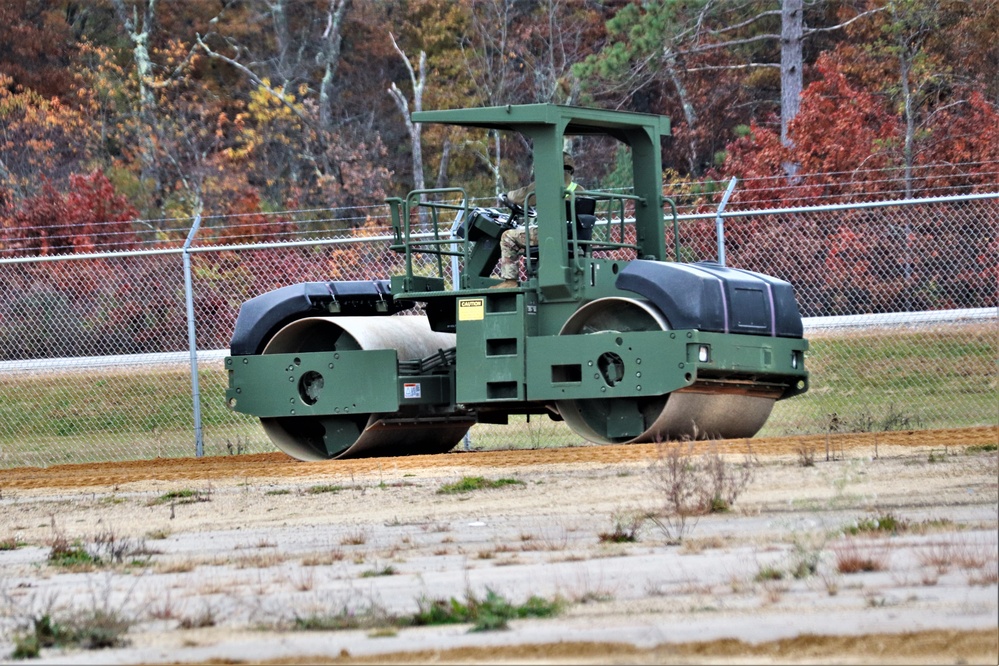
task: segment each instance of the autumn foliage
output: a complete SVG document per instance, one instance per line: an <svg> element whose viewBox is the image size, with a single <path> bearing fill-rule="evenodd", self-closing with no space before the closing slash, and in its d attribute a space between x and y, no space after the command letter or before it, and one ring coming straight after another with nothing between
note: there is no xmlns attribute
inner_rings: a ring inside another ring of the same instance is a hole
<svg viewBox="0 0 999 666"><path fill-rule="evenodd" d="M180 246L195 218L203 222L198 242L222 248L197 257L199 313L222 342L240 298L303 279L353 279L379 268L381 278L396 265L383 243L362 242L381 232L374 206L413 187L413 149L407 127L387 89L396 84L409 101L417 94L392 39L411 62L427 57L422 102L424 109L545 102L597 106L669 115L674 133L664 144L666 192L682 203L712 211L730 177L739 179L730 210L765 209L995 191L999 167L998 4L920 0L805 3L805 28L813 29L803 49L801 107L780 140L780 20L777 0L731 3L556 0L393 0L375 3L317 0L288 3L207 3L196 0L69 3L11 0L0 6L0 259L74 255L74 262L14 266L1 286L12 297L0 309L0 329L28 356L60 353L59 333L31 324L59 311L83 333L125 353L184 345L176 291L177 267L163 260L78 259L82 254ZM781 276L797 286L806 315L995 305L999 244L987 203L937 205L926 218L900 223L889 208L844 213L833 218L778 214L732 219L726 231L729 263ZM473 196L487 197L530 178L530 144L520 138L428 125L422 131L423 177L429 185L466 187ZM307 227L362 243L237 253L227 246L298 239ZM615 185L620 154L584 160L577 176L587 188ZM713 258L713 224L697 222L683 237L685 259Z"/></svg>

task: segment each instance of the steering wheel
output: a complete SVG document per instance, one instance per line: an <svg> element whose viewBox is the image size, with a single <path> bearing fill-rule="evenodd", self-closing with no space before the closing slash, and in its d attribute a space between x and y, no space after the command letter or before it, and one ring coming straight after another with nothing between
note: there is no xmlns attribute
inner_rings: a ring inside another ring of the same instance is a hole
<svg viewBox="0 0 999 666"><path fill-rule="evenodd" d="M502 197L502 203L511 210L512 215L515 216L522 217L526 215L528 217L536 217L536 211L534 207L527 207L525 212L525 207L512 201L504 194Z"/></svg>

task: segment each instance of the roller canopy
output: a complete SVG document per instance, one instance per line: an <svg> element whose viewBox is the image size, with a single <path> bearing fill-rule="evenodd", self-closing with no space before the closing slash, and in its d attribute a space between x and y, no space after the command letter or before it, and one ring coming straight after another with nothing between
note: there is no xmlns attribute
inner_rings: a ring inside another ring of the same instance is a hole
<svg viewBox="0 0 999 666"><path fill-rule="evenodd" d="M791 285L783 280L744 270L728 268L713 262L684 264L637 260L631 262L621 270L616 282L618 288L638 294L655 304L666 317L672 328L796 338L803 337L803 325Z"/></svg>

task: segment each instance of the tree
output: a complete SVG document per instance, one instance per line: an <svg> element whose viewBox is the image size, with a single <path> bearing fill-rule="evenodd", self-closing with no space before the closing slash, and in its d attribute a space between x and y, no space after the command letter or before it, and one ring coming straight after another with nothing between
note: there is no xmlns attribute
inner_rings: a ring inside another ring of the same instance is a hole
<svg viewBox="0 0 999 666"><path fill-rule="evenodd" d="M677 108L683 120L676 128L676 136L686 138L685 160L691 173L700 174L703 166L711 163L704 138L723 134L715 119L706 131L699 126L707 119L726 118L732 106L751 103L740 89L744 86L747 72L770 68L780 71L779 97L782 144L789 145L787 128L797 114L804 73L803 43L810 37L843 28L879 10L873 9L831 25L824 25L827 14L812 10L818 27L808 27L803 0L783 0L774 8L775 0L762 0L736 5L700 0L689 2L678 0L662 0L658 2L626 5L607 24L608 42L601 51L579 67L580 76L594 81L593 90L610 92L610 98L620 105L638 92L653 86L666 85L677 98L676 104L666 104L665 108ZM711 104L720 96L706 93L723 86L733 90L720 104ZM769 43L780 43L779 65L767 50ZM698 110L707 104L716 107L709 112ZM710 73L709 79L698 78L705 73ZM793 165L787 164L786 171L794 171Z"/></svg>
<svg viewBox="0 0 999 666"><path fill-rule="evenodd" d="M379 137L356 118L347 118L338 94L342 87L337 77L342 63L342 45L352 6L349 0L327 0L323 2L304 2L293 7L281 2L252 2L252 15L225 16L206 34L197 36L198 48L212 59L227 66L240 75L246 95L251 98L251 113L244 118L245 135L238 139L247 158L254 156L258 146L268 145L267 172L259 175L275 187L271 198L302 204L359 208L383 196L389 171L378 164L385 151ZM247 20L269 27L268 32L248 34L243 26Z"/></svg>
<svg viewBox="0 0 999 666"><path fill-rule="evenodd" d="M393 81L388 92L395 102L404 120L411 142L414 189L419 190L425 189L422 152L422 124L412 122L410 113L410 106L407 98ZM423 110L423 98L426 85L427 71L427 56L425 51L420 51L416 69L406 54L398 45L394 36L390 32L389 37L395 50L405 64L409 77L413 100L412 111L418 112Z"/></svg>
<svg viewBox="0 0 999 666"><path fill-rule="evenodd" d="M85 10L76 8L72 2L67 8L46 0L4 0L0 5L0 69L9 79L7 84L11 89L32 90L47 99L58 97L65 102L69 96L72 77L71 63L76 52L77 46L70 23L71 15Z"/></svg>
<svg viewBox="0 0 999 666"><path fill-rule="evenodd" d="M0 73L0 205L5 201L12 205L36 192L42 182L62 184L71 173L83 169L93 156L99 137L83 110L55 98L45 98L34 91L14 85L11 78ZM86 107L86 99L81 95L81 106Z"/></svg>
<svg viewBox="0 0 999 666"><path fill-rule="evenodd" d="M138 212L120 195L102 172L95 171L87 175L74 174L69 177L69 192L62 194L47 180L43 182L40 192L22 201L2 219L0 239L6 252L17 256L65 254L77 252L114 251L132 248L138 240L131 226Z"/></svg>
<svg viewBox="0 0 999 666"><path fill-rule="evenodd" d="M828 55L853 86L883 96L886 111L894 116L898 127L896 140L885 146L901 170L901 190L911 197L931 183L965 187L982 181L974 176L979 167L954 165L989 159L996 152L990 139L999 98L988 102L987 91L997 91L993 63L999 62L999 44L982 38L982 30L999 24L999 2L960 3L931 0L891 0L873 22L848 27L849 40L839 45ZM977 117L982 124L972 127L964 120Z"/></svg>
<svg viewBox="0 0 999 666"><path fill-rule="evenodd" d="M723 181L736 176L743 182L732 201L737 204L740 200L766 201L774 205L798 205L805 199L841 200L855 194L871 195L880 190L892 191L879 170L891 164L890 147L898 133L893 119L878 97L853 86L832 57L822 56L815 65L820 78L805 88L799 113L789 128L790 146L784 145L772 129L754 123L749 133L730 144L723 168L711 175ZM790 188L783 176L786 163L799 165L798 175Z"/></svg>

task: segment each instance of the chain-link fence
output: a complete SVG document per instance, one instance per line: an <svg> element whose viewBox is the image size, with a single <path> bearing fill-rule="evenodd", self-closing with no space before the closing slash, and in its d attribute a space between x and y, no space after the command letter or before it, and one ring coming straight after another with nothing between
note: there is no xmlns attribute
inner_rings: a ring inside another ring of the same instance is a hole
<svg viewBox="0 0 999 666"><path fill-rule="evenodd" d="M330 219L310 213L311 228L298 219L284 230L285 242L190 247L191 291L186 293L182 246L106 254L0 258L0 438L0 466L15 466L195 455L196 433L202 436L205 455L274 451L255 419L226 410L223 399L226 383L223 361L240 303L252 296L296 282L382 278L403 272L402 256L388 250L390 231L373 212L362 227L336 232ZM726 264L778 276L792 283L806 320L812 386L806 395L778 403L762 434L774 435L839 431L948 428L998 425L997 382L999 243L999 195L725 214ZM559 446L583 443L562 424L536 417L506 426L476 425L471 432L472 447ZM717 254L714 216L687 215L680 220L680 246L683 260L714 260ZM197 382L192 381L188 323L193 323L197 350ZM225 219L213 223L231 230L239 220ZM195 403L200 411L201 430L195 433ZM672 248L672 225L667 224L667 241ZM187 299L194 317L188 322Z"/></svg>

